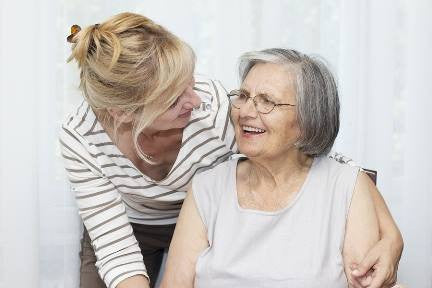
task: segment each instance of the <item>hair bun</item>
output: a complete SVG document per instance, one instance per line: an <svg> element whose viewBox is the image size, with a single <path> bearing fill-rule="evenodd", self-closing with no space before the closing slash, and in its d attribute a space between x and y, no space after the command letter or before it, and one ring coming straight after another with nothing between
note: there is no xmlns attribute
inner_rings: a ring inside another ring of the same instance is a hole
<svg viewBox="0 0 432 288"><path fill-rule="evenodd" d="M67 38L67 42L72 43L76 43L76 39L75 41L74 37L80 30L81 32L81 27L78 25L74 24L73 26L72 24L70 31L71 29L71 33Z"/></svg>

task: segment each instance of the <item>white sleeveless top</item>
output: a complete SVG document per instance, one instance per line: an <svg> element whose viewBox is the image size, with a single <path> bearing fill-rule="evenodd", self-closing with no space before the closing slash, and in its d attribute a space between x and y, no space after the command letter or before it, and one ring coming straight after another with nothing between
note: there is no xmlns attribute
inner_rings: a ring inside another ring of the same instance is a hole
<svg viewBox="0 0 432 288"><path fill-rule="evenodd" d="M269 212L240 208L236 188L236 169L238 159L227 161L210 170L197 175L192 182L195 201L200 215L207 230L207 235L210 245L198 258L196 269L195 288L228 287L267 287L271 288L284 287L297 288L348 287L344 271L342 253L346 220L359 169L336 161L327 157L315 158L304 183L291 204L279 211Z"/></svg>

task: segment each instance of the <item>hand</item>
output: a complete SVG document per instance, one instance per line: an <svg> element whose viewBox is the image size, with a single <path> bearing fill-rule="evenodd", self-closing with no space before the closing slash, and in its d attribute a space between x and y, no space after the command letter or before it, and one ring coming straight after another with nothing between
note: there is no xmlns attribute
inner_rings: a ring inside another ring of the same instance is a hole
<svg viewBox="0 0 432 288"><path fill-rule="evenodd" d="M395 285L397 278L397 271L398 265L403 249L403 242L401 237L397 237L394 239L388 239L384 238L376 243L360 263L351 265L352 285L356 288L362 288L366 287L371 288L390 288Z"/></svg>

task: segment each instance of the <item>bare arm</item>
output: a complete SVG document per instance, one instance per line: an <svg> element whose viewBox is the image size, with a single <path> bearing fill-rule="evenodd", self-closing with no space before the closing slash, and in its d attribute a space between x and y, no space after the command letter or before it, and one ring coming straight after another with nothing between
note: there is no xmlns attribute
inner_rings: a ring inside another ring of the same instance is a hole
<svg viewBox="0 0 432 288"><path fill-rule="evenodd" d="M149 284L148 280L145 276L141 275L137 275L130 277L120 282L116 287L117 288L149 288Z"/></svg>
<svg viewBox="0 0 432 288"><path fill-rule="evenodd" d="M360 172L357 178L357 180L353 194L350 208L347 220L343 253L345 272L350 285L350 287L356 287L356 279L352 278L350 265L352 263L359 263L367 253L379 239L379 228L377 216L375 210L369 183L369 178L364 173Z"/></svg>
<svg viewBox="0 0 432 288"><path fill-rule="evenodd" d="M379 192L376 187L371 181L367 181L372 198L375 208L379 223L380 238L387 238L395 243L395 245L400 247L400 252L402 252L403 244L403 240L400 232L396 224L393 219L389 210L382 196Z"/></svg>
<svg viewBox="0 0 432 288"><path fill-rule="evenodd" d="M195 268L198 257L209 245L207 237L206 229L198 212L191 188L189 188L188 194L183 204L170 247L164 277L162 281L161 288L193 288L195 275Z"/></svg>

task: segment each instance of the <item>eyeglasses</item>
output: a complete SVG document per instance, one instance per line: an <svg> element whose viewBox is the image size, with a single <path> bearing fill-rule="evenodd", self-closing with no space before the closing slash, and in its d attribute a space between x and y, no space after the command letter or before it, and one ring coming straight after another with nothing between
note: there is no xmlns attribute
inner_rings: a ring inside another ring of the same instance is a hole
<svg viewBox="0 0 432 288"><path fill-rule="evenodd" d="M228 95L231 105L235 108L240 109L250 98L254 102L254 106L259 113L266 114L270 113L277 106L297 106L292 104L278 104L269 99L267 95L263 94L259 94L253 97L251 97L243 91L239 90L232 90Z"/></svg>

